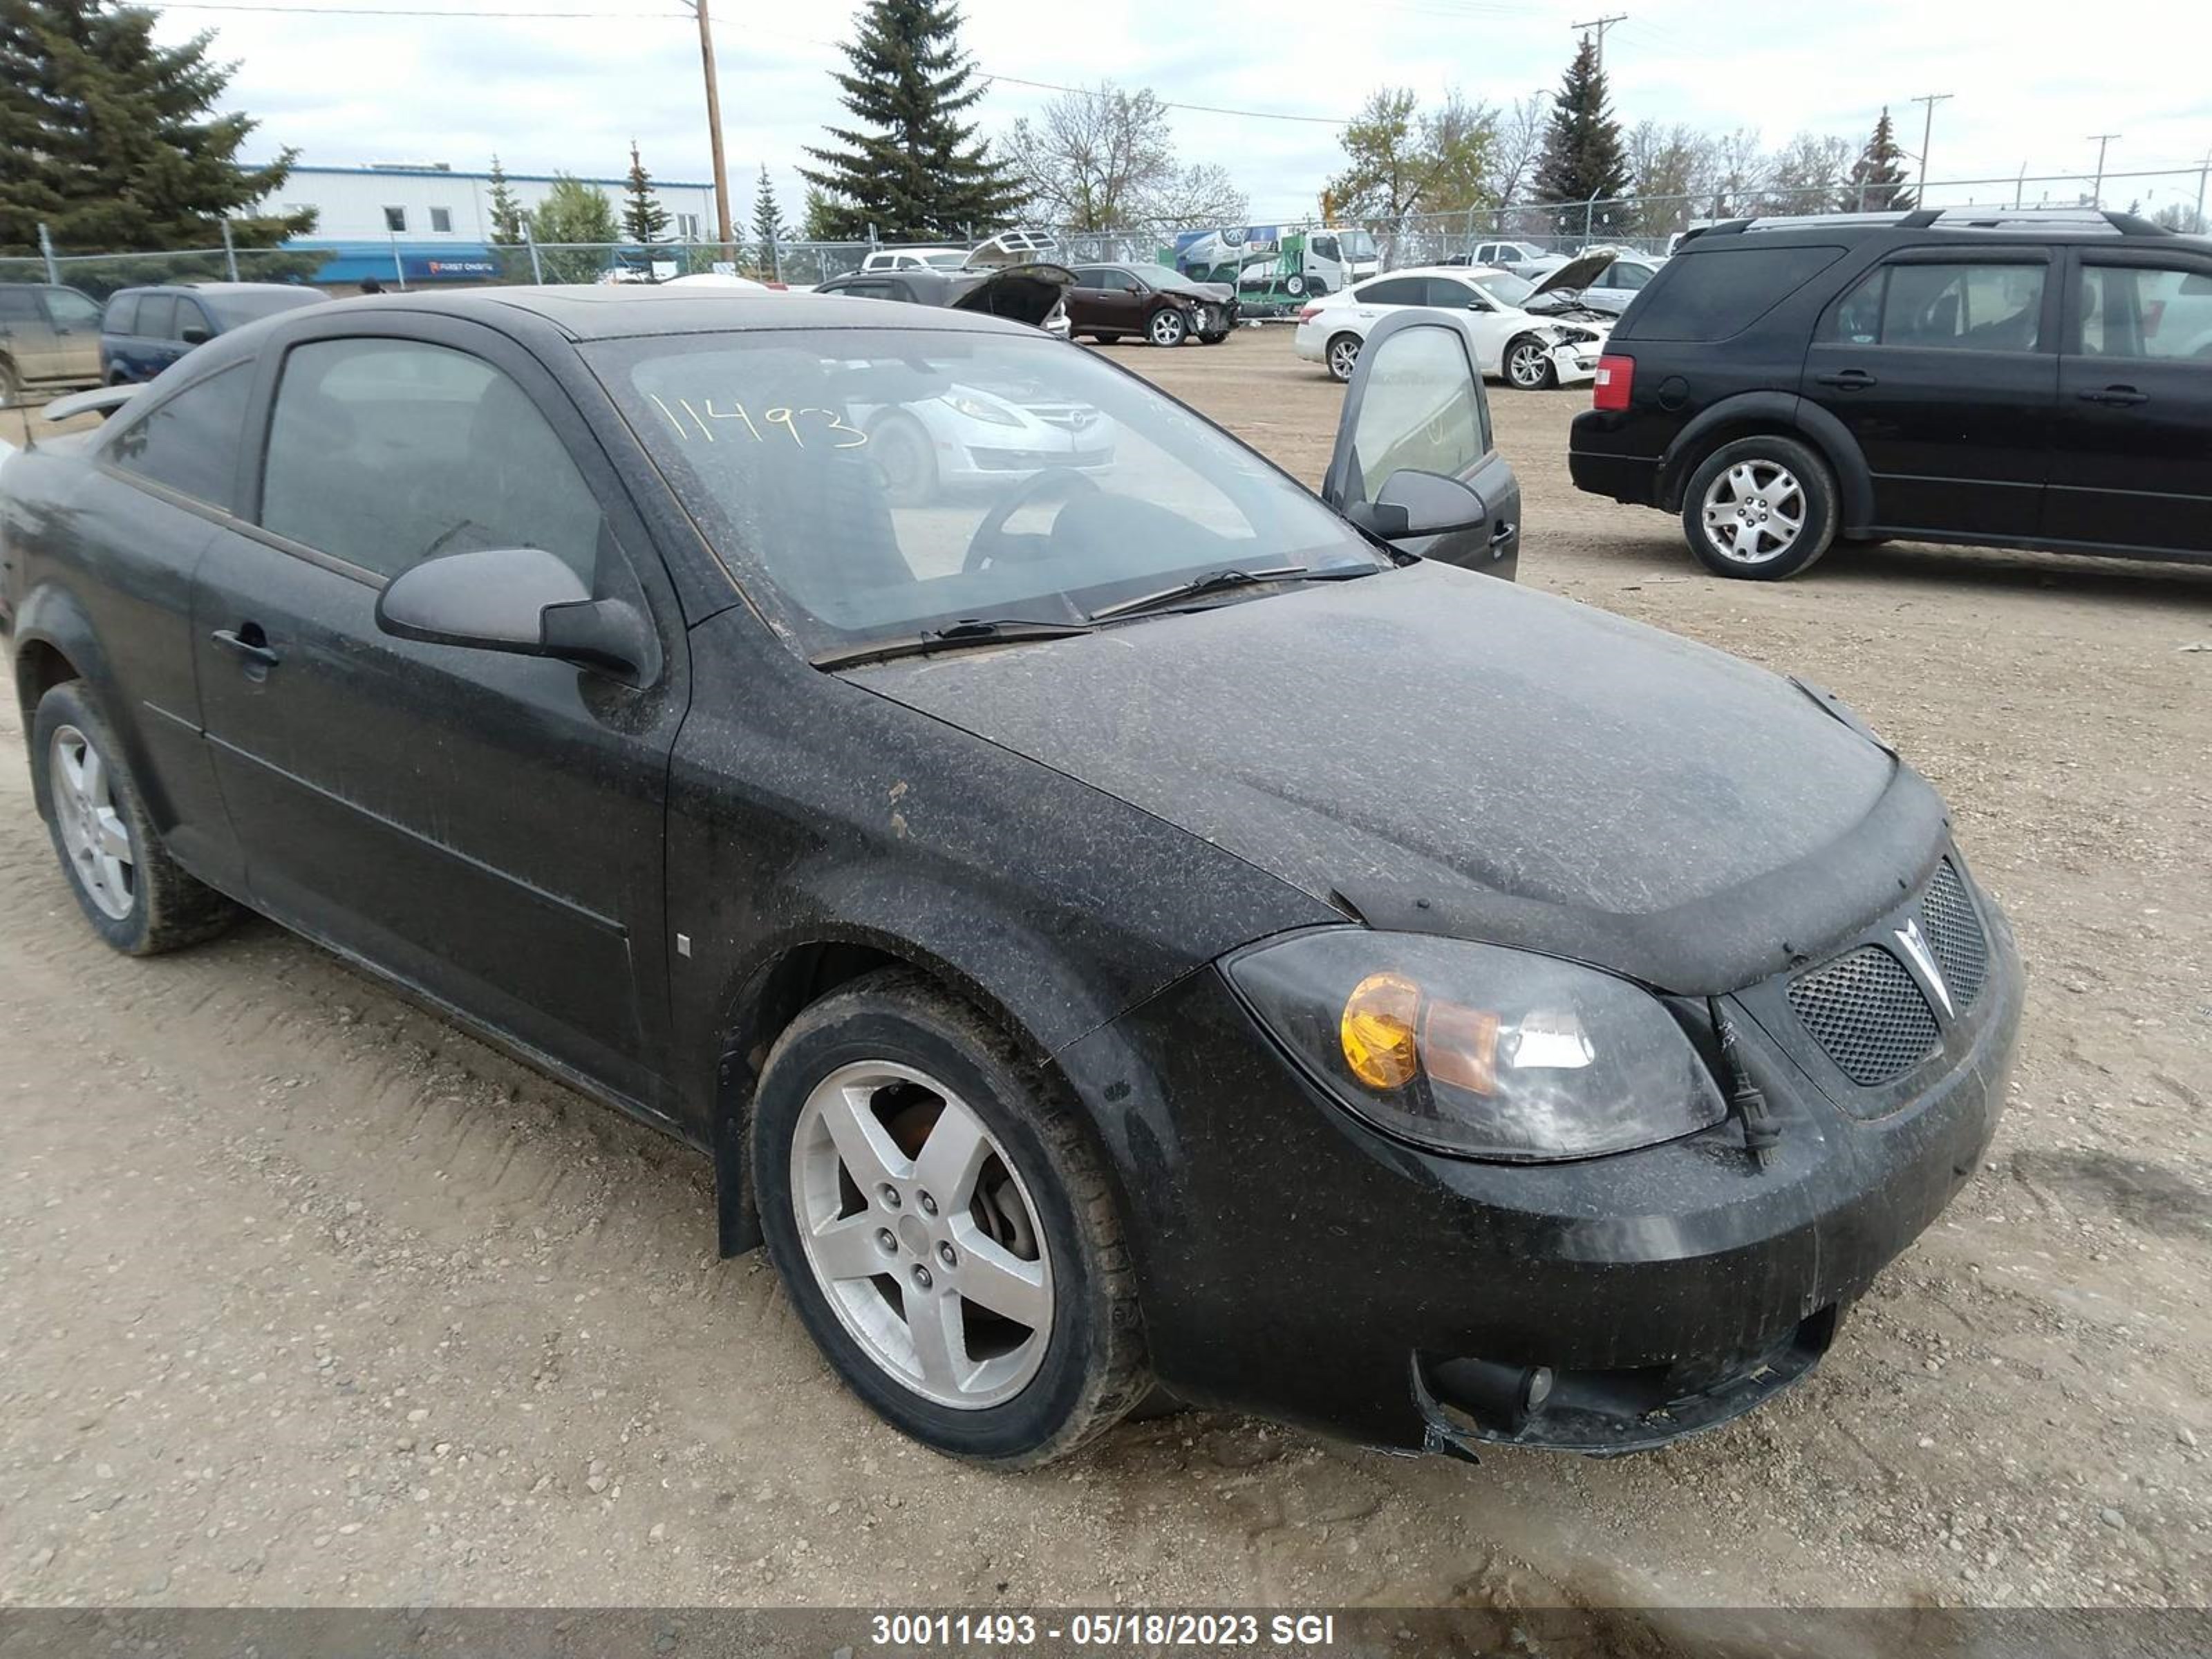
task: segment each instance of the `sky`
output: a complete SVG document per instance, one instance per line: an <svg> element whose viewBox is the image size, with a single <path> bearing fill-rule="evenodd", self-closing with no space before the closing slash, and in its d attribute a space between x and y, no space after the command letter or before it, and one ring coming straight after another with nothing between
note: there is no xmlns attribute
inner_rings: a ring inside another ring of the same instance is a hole
<svg viewBox="0 0 2212 1659"><path fill-rule="evenodd" d="M2053 0L1857 0L1823 6L1764 0L1611 0L1627 18L1607 31L1603 51L1617 115L1717 130L1756 127L1771 146L1802 129L1862 141L1887 103L1909 151L1921 149L1923 94L1952 94L1935 112L1930 179L1997 179L2094 171L2100 133L2110 132L2108 173L2187 169L2189 176L2114 180L2106 205L2193 204L2212 139L2212 7L2197 0L2100 0L2093 11ZM509 170L619 176L634 137L656 177L704 181L710 174L696 27L678 0L250 0L252 9L165 8L162 38L214 29L215 55L239 65L226 101L262 122L249 148L258 160L288 144L307 162L436 161L480 170L495 150ZM1308 216L1340 157L1338 125L1378 85L1404 85L1431 99L1449 87L1500 104L1558 84L1593 0L1281 0L1247 7L1146 0L1048 6L1036 0L966 0L964 40L980 70L998 76L976 112L989 133L1057 95L1018 82L1150 86L1162 99L1244 112L1174 112L1176 137L1185 158L1224 165L1250 200L1255 222ZM841 0L711 0L734 210L745 218L761 166L796 218L804 149L842 115L830 77L856 8ZM599 13L577 17L350 15L306 9L323 6ZM1994 185L1973 199L2006 199Z"/></svg>

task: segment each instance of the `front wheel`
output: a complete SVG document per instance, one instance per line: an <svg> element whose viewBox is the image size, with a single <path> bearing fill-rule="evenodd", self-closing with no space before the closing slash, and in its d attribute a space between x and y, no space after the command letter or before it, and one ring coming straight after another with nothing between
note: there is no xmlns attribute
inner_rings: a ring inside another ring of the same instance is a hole
<svg viewBox="0 0 2212 1659"><path fill-rule="evenodd" d="M895 413L879 422L870 435L871 454L884 481L887 497L896 506L927 505L938 495L941 482L937 460L927 434L911 416Z"/></svg>
<svg viewBox="0 0 2212 1659"><path fill-rule="evenodd" d="M237 913L232 902L196 880L171 860L144 809L140 791L103 712L81 680L50 688L37 705L31 737L34 794L71 890L89 924L112 948L134 957L155 954L212 937L229 926Z"/></svg>
<svg viewBox="0 0 2212 1659"><path fill-rule="evenodd" d="M908 969L866 975L806 1009L775 1042L761 1078L750 1134L754 1187L769 1255L811 1337L846 1383L889 1423L935 1450L1000 1467L1033 1467L1066 1455L1111 1426L1149 1393L1133 1273L1110 1189L1080 1122L997 1026Z"/></svg>
<svg viewBox="0 0 2212 1659"><path fill-rule="evenodd" d="M1182 345L1188 332L1188 323L1183 313L1174 307L1164 307L1153 313L1147 325L1147 337L1152 347L1172 348Z"/></svg>
<svg viewBox="0 0 2212 1659"><path fill-rule="evenodd" d="M1504 360L1506 378L1516 388L1527 391L1547 390L1557 386L1557 373L1548 349L1538 340L1524 337L1513 342L1508 348Z"/></svg>
<svg viewBox="0 0 2212 1659"><path fill-rule="evenodd" d="M1768 580L1784 580L1807 569L1827 550L1836 533L1838 515L1836 484L1825 462L1804 444L1777 434L1759 434L1721 446L1692 475L1684 496L1683 525L1692 550L1706 568L1723 576Z"/></svg>

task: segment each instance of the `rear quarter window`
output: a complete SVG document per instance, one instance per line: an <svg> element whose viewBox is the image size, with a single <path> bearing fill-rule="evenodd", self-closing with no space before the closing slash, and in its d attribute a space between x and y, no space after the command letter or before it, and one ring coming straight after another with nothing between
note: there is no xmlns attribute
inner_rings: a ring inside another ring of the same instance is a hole
<svg viewBox="0 0 2212 1659"><path fill-rule="evenodd" d="M102 325L105 332L125 335L135 332L140 296L133 292L112 298L105 313Z"/></svg>
<svg viewBox="0 0 2212 1659"><path fill-rule="evenodd" d="M1697 252L1685 252L1666 264L1639 295L1627 327L1615 334L1616 338L1703 343L1723 340L1742 331L1843 257L1845 248L1830 246L1772 247L1733 245Z"/></svg>

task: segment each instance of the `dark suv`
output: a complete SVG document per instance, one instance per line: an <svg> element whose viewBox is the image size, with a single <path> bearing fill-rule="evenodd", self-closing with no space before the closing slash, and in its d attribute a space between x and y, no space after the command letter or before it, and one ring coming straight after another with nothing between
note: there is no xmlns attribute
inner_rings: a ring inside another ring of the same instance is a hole
<svg viewBox="0 0 2212 1659"><path fill-rule="evenodd" d="M2176 234L2130 215L2085 210L1996 214L1954 211L1729 222L1690 234L1628 309L1608 342L1590 410L1573 423L1570 471L1579 489L1680 514L1692 551L1716 574L1778 580L1808 568L1835 541L1896 538L2183 559L2211 559L2212 240Z"/></svg>

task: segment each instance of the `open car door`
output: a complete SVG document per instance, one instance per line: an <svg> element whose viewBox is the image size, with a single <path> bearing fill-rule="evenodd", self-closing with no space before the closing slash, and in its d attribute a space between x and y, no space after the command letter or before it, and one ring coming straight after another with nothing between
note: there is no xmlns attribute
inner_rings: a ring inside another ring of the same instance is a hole
<svg viewBox="0 0 2212 1659"><path fill-rule="evenodd" d="M1516 574L1522 498L1517 478L1496 447L1470 323L1454 312L1408 307L1387 316L1370 331L1348 386L1322 495L1345 518L1406 552L1511 579Z"/></svg>

